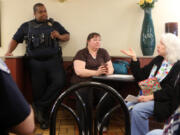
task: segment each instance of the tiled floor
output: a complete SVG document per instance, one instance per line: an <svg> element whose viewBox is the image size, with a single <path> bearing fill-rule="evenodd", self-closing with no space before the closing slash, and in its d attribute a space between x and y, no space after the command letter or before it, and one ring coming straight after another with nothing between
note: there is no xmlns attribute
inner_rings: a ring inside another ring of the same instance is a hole
<svg viewBox="0 0 180 135"><path fill-rule="evenodd" d="M56 130L57 134L55 135L75 135L75 131L76 131L75 125L76 125L73 119L69 113L63 110L59 111L58 112L58 113L56 125ZM49 135L49 129L45 130L40 129L39 124L36 124L36 126L35 135Z"/></svg>
<svg viewBox="0 0 180 135"><path fill-rule="evenodd" d="M78 129L76 123L70 113L62 109L61 108L58 112L57 120L56 125L56 135L79 135ZM124 116L120 112L116 112L114 113L113 114L108 128L108 132L104 133L104 135L124 135L124 122L123 120ZM45 130L40 129L40 127L38 123L36 125L35 134L33 135L49 135L49 129ZM153 129L158 128L162 128L162 124L158 125L157 124L159 123L154 122L150 122L150 128ZM15 134L11 134L9 135L13 135Z"/></svg>
<svg viewBox="0 0 180 135"><path fill-rule="evenodd" d="M71 115L71 114L64 110L60 110L58 113L58 118L56 119L58 119L56 123L56 133L57 131L56 135L79 135L77 126L72 116ZM108 131L108 132L104 134L107 135L123 135L124 128L123 128L124 126L122 125L124 125L120 117L117 117L119 116L115 114L115 116L113 116L109 126ZM49 135L49 130L44 130L40 129L39 124L36 124L36 126L35 135Z"/></svg>

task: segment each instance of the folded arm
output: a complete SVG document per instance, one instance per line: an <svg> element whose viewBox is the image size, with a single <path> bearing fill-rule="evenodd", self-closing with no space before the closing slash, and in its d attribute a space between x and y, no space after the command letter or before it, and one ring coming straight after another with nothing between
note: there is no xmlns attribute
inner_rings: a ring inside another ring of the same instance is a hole
<svg viewBox="0 0 180 135"><path fill-rule="evenodd" d="M113 62L109 61L106 63L107 67L101 66L96 70L92 70L88 69L85 68L86 64L84 61L80 60L75 60L73 64L74 64L74 68L76 75L80 76L81 77L87 77L98 76L104 74L112 74L114 70L112 64L112 63Z"/></svg>

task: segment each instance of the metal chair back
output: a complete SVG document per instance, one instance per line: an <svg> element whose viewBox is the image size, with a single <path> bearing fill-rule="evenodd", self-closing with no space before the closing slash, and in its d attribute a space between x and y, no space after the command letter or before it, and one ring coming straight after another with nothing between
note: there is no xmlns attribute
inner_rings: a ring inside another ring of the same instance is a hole
<svg viewBox="0 0 180 135"><path fill-rule="evenodd" d="M128 109L121 95L113 88L105 84L97 82L83 82L72 86L66 90L58 97L53 106L50 115L50 135L55 135L56 133L56 118L59 106L63 107L71 113L75 119L77 123L79 130L79 134L82 135L83 135L82 131L82 127L80 125L80 118L72 108L73 107L67 106L67 105L63 103L63 101L66 97L74 92L78 100L81 102L84 114L84 115L87 119L87 113L86 106L78 92L79 89L85 87L93 87L102 89L106 92L105 93L100 100L96 107L96 115L99 111L99 107L100 107L103 100L105 99L108 94L110 94L117 100L118 104L111 109L106 114L103 118L99 132L97 129L97 122L96 117L95 115L94 126L94 132L90 132L89 129L83 134L88 135L92 135L90 134L98 135L96 134L102 135L103 133L102 131L104 124L103 122L116 110L121 107L125 117L124 119L125 127L125 135L130 135L130 118Z"/></svg>

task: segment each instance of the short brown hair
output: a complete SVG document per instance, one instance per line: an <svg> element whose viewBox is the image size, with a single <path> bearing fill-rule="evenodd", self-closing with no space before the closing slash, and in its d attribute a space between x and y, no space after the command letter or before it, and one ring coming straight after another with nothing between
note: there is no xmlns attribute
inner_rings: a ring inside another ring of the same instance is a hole
<svg viewBox="0 0 180 135"><path fill-rule="evenodd" d="M86 47L88 45L88 41L95 37L101 37L101 35L99 33L93 32L89 34L87 38Z"/></svg>

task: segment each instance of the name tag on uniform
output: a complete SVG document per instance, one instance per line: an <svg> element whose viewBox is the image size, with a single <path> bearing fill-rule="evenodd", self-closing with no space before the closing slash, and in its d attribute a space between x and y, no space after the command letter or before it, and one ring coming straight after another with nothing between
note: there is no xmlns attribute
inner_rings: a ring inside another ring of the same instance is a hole
<svg viewBox="0 0 180 135"><path fill-rule="evenodd" d="M3 61L4 60L0 59L0 70L1 70L9 74L10 72L10 71L7 66Z"/></svg>

